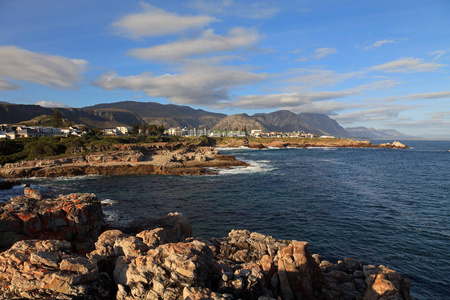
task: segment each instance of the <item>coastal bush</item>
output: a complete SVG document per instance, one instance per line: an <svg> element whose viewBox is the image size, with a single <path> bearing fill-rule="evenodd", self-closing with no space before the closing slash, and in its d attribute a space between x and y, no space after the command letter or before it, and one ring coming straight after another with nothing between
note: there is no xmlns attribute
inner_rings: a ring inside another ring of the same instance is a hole
<svg viewBox="0 0 450 300"><path fill-rule="evenodd" d="M66 150L66 146L54 139L39 139L26 144L24 148L23 152L27 153L27 159L42 158L42 157L55 156L63 154Z"/></svg>

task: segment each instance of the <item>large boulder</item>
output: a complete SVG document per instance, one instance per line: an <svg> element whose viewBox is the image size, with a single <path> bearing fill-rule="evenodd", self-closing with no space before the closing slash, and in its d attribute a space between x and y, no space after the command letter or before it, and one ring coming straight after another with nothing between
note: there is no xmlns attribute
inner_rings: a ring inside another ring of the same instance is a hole
<svg viewBox="0 0 450 300"><path fill-rule="evenodd" d="M71 241L80 253L86 253L92 250L94 243L98 236L98 232L103 223L103 214L100 202L94 194L89 194L75 193L67 195L61 195L54 199L38 199L42 197L37 191L27 188L25 196L16 197L7 202L0 203L0 248L5 249L10 247L16 242L23 239L54 239Z"/></svg>
<svg viewBox="0 0 450 300"><path fill-rule="evenodd" d="M210 265L216 263L213 256L212 252L205 243L197 241L183 243L174 243L162 245L155 249L149 250L146 255L140 255L136 257L121 257L117 260L114 272L114 280L119 285L117 299L181 299L185 287L199 287L210 288L212 285L212 271Z"/></svg>

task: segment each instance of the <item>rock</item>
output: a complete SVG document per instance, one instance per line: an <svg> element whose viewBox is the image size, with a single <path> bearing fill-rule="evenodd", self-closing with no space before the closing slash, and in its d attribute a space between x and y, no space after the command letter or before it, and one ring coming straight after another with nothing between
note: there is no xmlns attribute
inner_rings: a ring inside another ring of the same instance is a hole
<svg viewBox="0 0 450 300"><path fill-rule="evenodd" d="M94 245L94 241L98 236L98 231L103 224L103 215L100 202L94 194L84 194L76 193L52 199L37 199L36 194L29 189L27 193L30 197L21 196L13 198L8 202L0 203L0 248L9 248L13 243L23 239L51 239L66 240L76 242L77 247L80 251L85 247L89 248L84 253L91 251Z"/></svg>
<svg viewBox="0 0 450 300"><path fill-rule="evenodd" d="M155 249L149 250L146 255L140 255L134 258L126 257L122 257L117 260L116 266L114 272L114 280L125 288L122 294L127 299L177 299L182 297L185 287L196 287L211 288L212 272L208 264L214 264L215 262L212 252L206 244L194 240L194 242L169 244L162 245Z"/></svg>
<svg viewBox="0 0 450 300"><path fill-rule="evenodd" d="M160 228L164 229L165 233L165 237L160 237L167 240L167 242L180 242L191 236L192 236L192 228L184 215L180 213L175 212L158 219L151 219L137 220L124 224L112 224L112 226L120 230L125 233L130 234L136 234L142 232L151 228ZM146 235L143 232L142 235Z"/></svg>
<svg viewBox="0 0 450 300"><path fill-rule="evenodd" d="M68 241L46 240L28 240L15 243L9 250L0 254L0 295L1 299L19 298L24 299L93 299L112 299L114 289L108 275L98 273L96 262L69 252L71 245Z"/></svg>
<svg viewBox="0 0 450 300"><path fill-rule="evenodd" d="M356 271L357 270L362 270L362 264L359 262L354 258L348 258L350 257L344 259L344 260L346 267L347 271L350 273L352 273Z"/></svg>
<svg viewBox="0 0 450 300"><path fill-rule="evenodd" d="M14 186L22 184L20 183L22 182L15 180L9 180L5 181L0 181L0 190L5 190L10 189Z"/></svg>
<svg viewBox="0 0 450 300"><path fill-rule="evenodd" d="M155 228L157 229L149 230L145 230L137 234L136 236L142 239L145 244L150 248L155 248L158 246L166 243L169 242L166 231L162 228Z"/></svg>
<svg viewBox="0 0 450 300"><path fill-rule="evenodd" d="M206 288L198 287L184 287L183 292L182 299L189 300L202 300L206 299L219 300L225 300L229 299L231 300L233 299L232 295L226 294L221 294L213 292L210 290Z"/></svg>
<svg viewBox="0 0 450 300"><path fill-rule="evenodd" d="M279 255L278 264L278 276L280 280L280 285L281 293L285 299L316 299L318 290L324 279L319 268L309 253L308 248L308 242L298 242L294 241L294 242L281 250Z"/></svg>
<svg viewBox="0 0 450 300"><path fill-rule="evenodd" d="M38 190L30 188L31 187L27 186L24 189L24 193L25 197L33 199L40 200L42 199L41 193Z"/></svg>
<svg viewBox="0 0 450 300"><path fill-rule="evenodd" d="M410 284L409 280L405 279L393 270L381 265L377 267L372 266L364 267L364 272L366 276L366 280L367 288L366 292L364 296L364 300L394 299L403 299L408 300L412 299L409 293L410 288Z"/></svg>
<svg viewBox="0 0 450 300"><path fill-rule="evenodd" d="M409 147L405 145L400 142L396 141L395 140L392 144L393 147L398 148L407 148Z"/></svg>

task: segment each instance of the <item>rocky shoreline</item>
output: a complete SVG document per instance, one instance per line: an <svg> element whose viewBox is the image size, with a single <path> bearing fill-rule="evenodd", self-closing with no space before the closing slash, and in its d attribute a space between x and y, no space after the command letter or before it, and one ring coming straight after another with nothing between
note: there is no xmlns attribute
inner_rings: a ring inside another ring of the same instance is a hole
<svg viewBox="0 0 450 300"><path fill-rule="evenodd" d="M228 168L242 166L250 166L246 163L239 161L234 157L229 155L220 155L219 151L210 146L164 143L154 143L150 144L120 144L99 152L54 158L37 159L30 161L24 161L16 163L8 163L0 167L0 177L7 178L52 177L68 177L86 175L145 175L149 174L172 175L192 175L217 174L217 168ZM398 142L374 145L369 141L359 141L343 139L299 139L293 140L269 139L259 142L250 141L246 139L228 139L214 145L218 147L246 147L260 149L265 149L271 147L283 148L288 147L304 148L309 147L344 147L373 148L409 148Z"/></svg>
<svg viewBox="0 0 450 300"><path fill-rule="evenodd" d="M210 147L200 146L188 146L181 144L156 143L152 144L133 144L117 145L107 151L82 155L76 155L67 157L39 159L6 164L0 168L0 177L9 178L52 177L90 175L141 175L150 174L173 175L191 175L216 174L215 168L227 168L239 166L248 166L248 164L237 160L234 156L220 155L218 151Z"/></svg>
<svg viewBox="0 0 450 300"><path fill-rule="evenodd" d="M390 143L383 143L379 145L373 144L369 141L363 141L347 139L329 138L302 139L296 138L270 138L266 139L254 139L250 140L246 139L226 139L220 142L215 146L220 147L229 148L246 147L254 149L281 148L287 148L285 147L296 148L320 147L349 148L384 148L407 149L407 146L397 141Z"/></svg>
<svg viewBox="0 0 450 300"><path fill-rule="evenodd" d="M182 214L174 213L155 221L147 228L132 226L116 228L104 223L100 201L92 194L71 194L52 199L42 198L38 191L25 187L25 195L0 204L0 239L1 247L10 249L0 253L0 299L182 299L186 300L203 299L409 299L409 281L391 269L384 266L365 265L354 258L346 258L334 264L322 259L318 254L310 254L308 247L309 243L292 240L278 240L272 237L245 230L232 230L227 237L216 239L193 238L191 227Z"/></svg>

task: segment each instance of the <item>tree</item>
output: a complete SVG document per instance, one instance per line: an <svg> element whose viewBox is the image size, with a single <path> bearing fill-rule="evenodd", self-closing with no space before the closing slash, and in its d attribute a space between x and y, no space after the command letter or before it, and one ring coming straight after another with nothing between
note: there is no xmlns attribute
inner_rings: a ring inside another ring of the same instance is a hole
<svg viewBox="0 0 450 300"><path fill-rule="evenodd" d="M59 110L55 110L55 111L52 117L52 126L56 128L60 128L62 125L62 121L61 112L60 114Z"/></svg>
<svg viewBox="0 0 450 300"><path fill-rule="evenodd" d="M147 127L145 123L144 123L141 128L142 134L145 135L147 134Z"/></svg>
<svg viewBox="0 0 450 300"><path fill-rule="evenodd" d="M132 135L138 135L139 133L139 123L134 123L132 127Z"/></svg>
<svg viewBox="0 0 450 300"><path fill-rule="evenodd" d="M164 133L164 129L165 131L164 126L162 123L161 125L157 127L157 132L159 135L163 135Z"/></svg>

